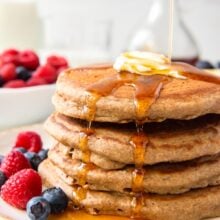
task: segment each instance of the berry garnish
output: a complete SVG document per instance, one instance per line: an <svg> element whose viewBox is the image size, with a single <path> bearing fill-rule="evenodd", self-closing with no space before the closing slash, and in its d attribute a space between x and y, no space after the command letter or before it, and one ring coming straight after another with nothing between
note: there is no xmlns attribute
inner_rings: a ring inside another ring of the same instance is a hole
<svg viewBox="0 0 220 220"><path fill-rule="evenodd" d="M0 172L0 189L5 182L6 182L7 178L5 174L1 171Z"/></svg>
<svg viewBox="0 0 220 220"><path fill-rule="evenodd" d="M32 86L43 85L47 84L46 80L42 78L38 77L31 77L27 82L27 86Z"/></svg>
<svg viewBox="0 0 220 220"><path fill-rule="evenodd" d="M19 133L16 140L15 147L23 147L29 151L38 153L42 148L42 141L40 136L35 132L30 131L27 131Z"/></svg>
<svg viewBox="0 0 220 220"><path fill-rule="evenodd" d="M49 64L55 68L56 69L58 69L62 67L66 68L68 67L68 63L66 59L64 57L55 55L52 55L48 57L47 60L47 64Z"/></svg>
<svg viewBox="0 0 220 220"><path fill-rule="evenodd" d="M11 80L16 79L16 74L15 69L16 69L15 65L11 63L8 63L4 65L0 68L0 75L2 79L6 82Z"/></svg>
<svg viewBox="0 0 220 220"><path fill-rule="evenodd" d="M21 209L25 209L28 201L32 198L41 194L42 188L42 183L41 178L37 172L32 169L23 169L12 176L8 179L2 187L1 190L1 196L3 200L4 200L11 205Z"/></svg>
<svg viewBox="0 0 220 220"><path fill-rule="evenodd" d="M17 147L13 149L16 151L18 151L22 153L23 154L27 152L27 149L26 149L22 147Z"/></svg>
<svg viewBox="0 0 220 220"><path fill-rule="evenodd" d="M39 165L42 161L41 157L36 153L34 152L26 152L24 155L27 159L31 165L34 170L37 170Z"/></svg>
<svg viewBox="0 0 220 220"><path fill-rule="evenodd" d="M28 201L26 209L27 210L27 214L31 220L46 220L49 215L51 211L51 208L49 203L42 197L38 196L39 197L35 197Z"/></svg>
<svg viewBox="0 0 220 220"><path fill-rule="evenodd" d="M19 61L18 60L19 51L15 49L10 49L6 50L2 53L1 58L1 60L3 64L10 63L14 63L12 64L18 65Z"/></svg>
<svg viewBox="0 0 220 220"><path fill-rule="evenodd" d="M30 168L30 165L28 161L22 153L18 151L12 151L7 155L6 155L2 162L0 169L0 170L4 172L4 173L7 177L8 178L19 171L23 169Z"/></svg>
<svg viewBox="0 0 220 220"><path fill-rule="evenodd" d="M48 156L48 151L50 150L46 149L42 149L41 152L40 150L38 154L42 160L46 159Z"/></svg>
<svg viewBox="0 0 220 220"><path fill-rule="evenodd" d="M21 65L25 67L30 70L35 70L39 65L39 59L36 53L30 50L26 50L21 52L20 51L19 58L18 56L20 65Z"/></svg>
<svg viewBox="0 0 220 220"><path fill-rule="evenodd" d="M31 76L31 71L30 71L24 67L22 66L18 66L16 69L16 74L18 79L23 79L21 80L27 81Z"/></svg>
<svg viewBox="0 0 220 220"><path fill-rule="evenodd" d="M48 83L52 83L56 81L57 77L57 73L55 69L55 68L50 65L43 65L45 66L41 66L33 73L33 77L38 77L42 78Z"/></svg>
<svg viewBox="0 0 220 220"><path fill-rule="evenodd" d="M45 190L42 195L44 199L46 199L49 203L51 207L51 213L58 213L62 212L67 208L68 202L68 198L61 188L58 188L54 187Z"/></svg>
<svg viewBox="0 0 220 220"><path fill-rule="evenodd" d="M210 62L203 60L199 60L198 62L197 60L196 67L197 67L201 69L213 69L214 67Z"/></svg>
<svg viewBox="0 0 220 220"><path fill-rule="evenodd" d="M19 88L26 87L26 83L22 80L18 79L16 80L12 80L6 83L5 83L3 87L6 88Z"/></svg>

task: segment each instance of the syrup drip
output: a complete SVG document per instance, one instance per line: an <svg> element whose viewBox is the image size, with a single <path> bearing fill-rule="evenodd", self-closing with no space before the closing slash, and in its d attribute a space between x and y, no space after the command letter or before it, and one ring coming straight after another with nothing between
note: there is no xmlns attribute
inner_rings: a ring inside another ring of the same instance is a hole
<svg viewBox="0 0 220 220"><path fill-rule="evenodd" d="M132 139L131 142L134 148L134 158L135 168L132 174L132 187L133 197L131 207L132 205L132 217L140 217L140 212L143 206L143 194L141 193L143 189L144 171L143 167L144 163L144 159L146 146L148 142L148 138L144 135L143 130L143 122L151 105L156 101L165 82L167 82L168 78L161 75L156 75L144 76L135 74L131 74L127 72L121 72L98 82L94 84L87 88L87 91L91 92L91 94L97 94L101 97L102 96L107 96L120 87L124 85L132 86L135 90L134 91L134 104L136 116L136 120L137 132Z"/></svg>
<svg viewBox="0 0 220 220"><path fill-rule="evenodd" d="M99 95L95 94L91 94L93 95L87 95L86 98L86 104L83 108L83 113L86 118L88 122L87 124L87 128L80 131L79 138L79 147L82 153L82 162L78 169L77 175L78 179L78 184L73 191L73 197L77 205L79 205L81 201L85 199L87 194L88 185L87 184L87 173L95 167L90 161L91 152L88 146L88 137L93 134L94 134L94 132L91 128L92 121L94 117L96 110L96 103L99 98Z"/></svg>
<svg viewBox="0 0 220 220"><path fill-rule="evenodd" d="M95 165L91 163L84 163L82 162L78 169L77 175L78 179L78 185L76 185L73 191L73 197L76 203L76 204L80 204L80 201L84 200L86 198L88 186L87 183L87 175L90 170L94 169Z"/></svg>
<svg viewBox="0 0 220 220"><path fill-rule="evenodd" d="M92 163L81 163L81 164L78 169L77 175L78 179L78 184L82 186L86 185L87 183L87 177L88 171L92 169L93 167Z"/></svg>
<svg viewBox="0 0 220 220"><path fill-rule="evenodd" d="M91 122L89 126L88 124L88 128L84 130L80 131L79 142L79 147L82 152L82 161L85 163L90 163L90 159L91 153L90 149L88 147L88 137L94 133L94 131L90 128L89 127L91 126Z"/></svg>
<svg viewBox="0 0 220 220"><path fill-rule="evenodd" d="M142 193L140 193L138 194L137 192L136 196L133 197L131 203L132 212L131 213L131 218L140 218L141 216L141 210L144 204L144 197Z"/></svg>
<svg viewBox="0 0 220 220"><path fill-rule="evenodd" d="M84 200L86 198L87 190L87 186L84 186L76 185L73 190L73 196L74 202L76 205L80 205L80 201Z"/></svg>
<svg viewBox="0 0 220 220"><path fill-rule="evenodd" d="M91 128L91 124L94 118L96 111L96 104L99 99L100 99L100 95L94 92L93 93L87 94L85 98L85 103L86 103L83 107L83 114L88 122L88 126L87 126L89 130Z"/></svg>

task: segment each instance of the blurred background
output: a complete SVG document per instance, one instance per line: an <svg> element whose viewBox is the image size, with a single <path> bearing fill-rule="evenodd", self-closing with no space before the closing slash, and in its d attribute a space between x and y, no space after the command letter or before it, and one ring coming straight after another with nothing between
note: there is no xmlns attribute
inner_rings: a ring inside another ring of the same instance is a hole
<svg viewBox="0 0 220 220"><path fill-rule="evenodd" d="M0 50L10 47L27 48L31 48L39 50L43 53L50 51L59 51L71 57L73 64L110 59L123 50L127 49L132 40L132 36L146 21L148 14L156 0L58 0L0 0ZM220 33L219 23L220 19L220 0L179 0L181 17L196 42L199 52L200 57L215 60L220 59L220 44L218 44ZM168 0L163 0L159 2L166 2L167 6L164 10L168 10ZM161 39L166 36L160 35ZM163 28L158 26L158 29Z"/></svg>
<svg viewBox="0 0 220 220"><path fill-rule="evenodd" d="M43 121L54 110L51 101L51 97L55 90L56 79L61 70L65 68L94 63L114 61L116 56L123 51L130 50L140 50L158 52L168 55L169 23L169 0L41 0L0 0L0 125L0 129ZM174 0L173 47L172 59L184 61L205 69L220 68L220 46L219 42L220 30L219 26L220 16L220 0ZM26 65L30 60L35 62L35 66ZM211 62L197 62L205 59ZM10 50L12 48L17 50Z"/></svg>

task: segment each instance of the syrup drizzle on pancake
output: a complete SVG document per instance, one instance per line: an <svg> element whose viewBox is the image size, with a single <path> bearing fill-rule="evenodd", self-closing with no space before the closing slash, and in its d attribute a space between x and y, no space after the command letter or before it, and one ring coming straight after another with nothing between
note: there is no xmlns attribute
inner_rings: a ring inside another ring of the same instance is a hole
<svg viewBox="0 0 220 220"><path fill-rule="evenodd" d="M92 169L94 165L90 163L90 155L91 153L88 147L88 137L94 133L94 132L91 128L92 121L94 120L96 112L96 105L101 97L110 95L121 86L126 85L130 86L134 88L134 95L135 121L137 129L137 133L132 137L131 142L134 149L134 158L135 168L132 174L132 190L133 198L131 204L132 212L130 216L136 218L141 217L141 210L143 206L144 196L142 192L143 190L144 168L143 170L145 153L148 142L147 136L143 131L143 122L152 104L157 100L164 85L170 81L171 77L160 75L149 75L147 76L134 74L127 72L120 72L94 83L86 88L88 93L85 99L85 104L82 111L88 123L87 129L80 132L79 146L83 153L83 162L81 167L79 170L79 182L80 186L76 187L73 193L74 197L78 203L86 197L87 189L86 180L88 171ZM169 63L169 70L178 71L184 76L192 79L210 82L220 84L220 77L210 74L184 63ZM112 66L91 66L90 69L110 68ZM88 68L81 68L83 70Z"/></svg>

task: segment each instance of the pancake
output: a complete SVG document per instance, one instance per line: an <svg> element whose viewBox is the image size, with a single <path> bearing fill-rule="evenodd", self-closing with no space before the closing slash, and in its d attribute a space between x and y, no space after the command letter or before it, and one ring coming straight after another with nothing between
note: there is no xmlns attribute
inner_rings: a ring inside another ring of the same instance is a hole
<svg viewBox="0 0 220 220"><path fill-rule="evenodd" d="M193 188L198 188L205 187L209 185L220 185L220 156L216 155L216 156L203 159L202 158L192 161L181 163L172 163L174 164L167 163L150 166L144 166L143 192L147 192L161 194L179 194L188 191ZM130 192L132 191L132 181L134 166L128 166L121 170L104 170L97 167L89 165L89 167L86 172L88 187L93 190L104 191L115 191L123 193ZM81 176L79 174L81 170L83 170L81 161L72 159L64 154L61 150L58 145L49 151L48 157L55 165L63 170L65 174L72 178L72 184L79 184Z"/></svg>
<svg viewBox="0 0 220 220"><path fill-rule="evenodd" d="M151 220L162 220L166 219L173 220L198 220L210 217L215 217L220 215L220 186L216 186L214 187L208 187L203 189L195 190L179 195L167 195L145 194L143 198L143 205L141 205L139 214L143 218ZM134 198L130 195L109 192L101 192L88 190L84 198L79 200L75 198L76 187L68 185L63 181L60 178L56 173L56 169L49 160L44 160L39 167L39 172L45 185L49 187L54 186L62 188L67 195L73 202L74 206L80 206L80 208L84 209L91 214L103 214L127 216L132 216L132 212L135 202Z"/></svg>
<svg viewBox="0 0 220 220"><path fill-rule="evenodd" d="M91 104L95 110L93 120L103 122L112 122L123 123L137 120L136 111L134 100L134 87L126 85L123 85L116 89L114 89L112 93L103 95L95 101L96 97L93 96L87 91L93 84L105 81L106 85L103 89L107 88L112 77L113 77L118 73L110 66L103 66L101 67L89 67L66 70L58 77L56 93L53 98L53 103L57 111L68 116L88 120L87 115L85 114L85 107L90 108ZM155 121L162 121L166 119L190 119L210 113L220 113L220 87L218 84L202 81L189 79L183 80L169 77L165 77L169 82L164 84L158 99L144 112L142 122ZM90 104L87 103L89 99Z"/></svg>
<svg viewBox="0 0 220 220"><path fill-rule="evenodd" d="M92 152L91 153L90 158L90 162L103 169L107 170L120 169L122 168L127 165L125 164L110 160L107 158L99 155ZM72 159L81 160L83 159L83 153L81 150L66 146L60 143L59 143L57 147L59 147L60 151L66 156L68 156L72 158Z"/></svg>
<svg viewBox="0 0 220 220"><path fill-rule="evenodd" d="M145 150L144 164L154 164L162 162L174 162L190 160L196 158L220 153L220 115L208 115L193 120L185 121L169 120L164 122L145 124L144 131L145 134L148 139L148 143ZM88 148L89 150L110 160L126 164L134 164L134 147L131 142L132 138L136 133L136 129L133 124L125 124L95 123L92 125L94 133L88 137ZM85 122L68 117L58 113L54 113L49 117L45 123L45 127L49 134L54 137L57 141L74 148L79 148L80 132L86 129L87 126Z"/></svg>

